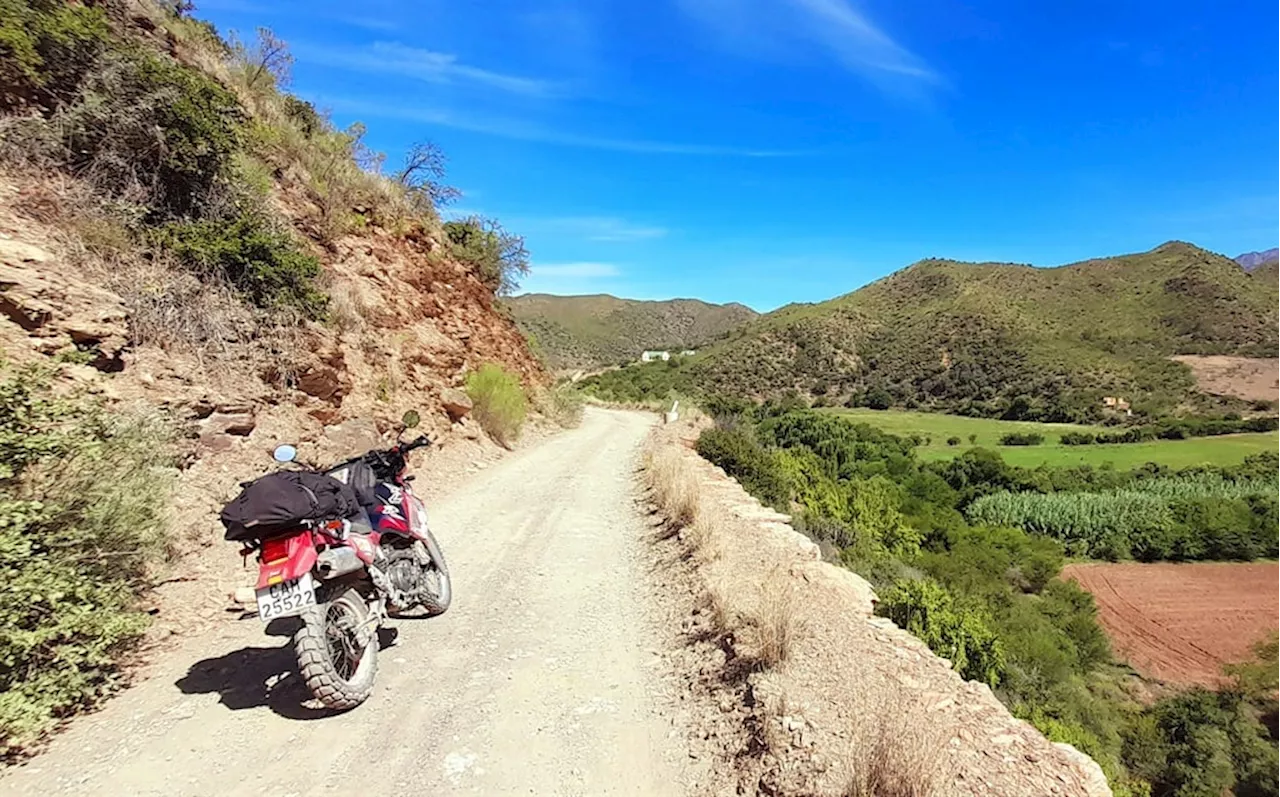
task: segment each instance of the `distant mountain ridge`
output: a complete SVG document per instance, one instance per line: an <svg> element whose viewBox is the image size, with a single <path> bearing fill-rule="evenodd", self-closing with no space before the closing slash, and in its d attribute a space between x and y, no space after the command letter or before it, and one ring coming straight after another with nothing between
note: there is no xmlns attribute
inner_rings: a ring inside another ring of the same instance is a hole
<svg viewBox="0 0 1280 797"><path fill-rule="evenodd" d="M1197 396L1189 369L1167 358L1177 354L1223 354L1276 357L1278 289L1274 264L1249 273L1233 260L1186 243L1171 241L1148 252L1092 260L1054 268L926 259L847 295L816 304L788 305L737 329L702 352L684 371L690 381L705 390L763 397L796 390L825 403L860 403L873 394L876 402L985 415L1003 413L1063 420L1094 414L1102 396L1125 396L1138 406L1165 411Z"/></svg>
<svg viewBox="0 0 1280 797"><path fill-rule="evenodd" d="M757 317L755 310L737 303L719 305L692 299L649 301L622 299L605 294L573 296L558 296L546 294L525 294L506 300L517 323L552 369L582 368L589 369L635 361L644 349L678 349L695 348Z"/></svg>
<svg viewBox="0 0 1280 797"><path fill-rule="evenodd" d="M1247 271L1252 271L1263 265L1280 260L1280 248L1274 248L1267 250L1242 254L1233 259L1238 263Z"/></svg>

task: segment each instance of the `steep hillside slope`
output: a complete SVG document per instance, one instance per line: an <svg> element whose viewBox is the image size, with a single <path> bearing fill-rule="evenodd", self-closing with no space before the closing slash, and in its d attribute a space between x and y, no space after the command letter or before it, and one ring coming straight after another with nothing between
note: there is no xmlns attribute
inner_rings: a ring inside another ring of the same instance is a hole
<svg viewBox="0 0 1280 797"><path fill-rule="evenodd" d="M792 305L769 314L705 351L690 371L706 389L755 395L776 394L793 388L838 402L907 404L1028 419L1079 420L1093 415L1102 395L1121 395L1135 402L1135 409L1168 409L1191 396L1194 384L1186 368L1167 359L1175 354L1231 354L1274 358L1277 346L1277 282L1264 270L1249 275L1236 262L1188 244L1173 241L1145 253L1101 259L1055 268L1005 264L968 264L939 260L922 261L848 295L815 305Z"/></svg>
<svg viewBox="0 0 1280 797"><path fill-rule="evenodd" d="M479 220L441 223L434 208L439 171L381 174L381 158L362 145L362 127L339 131L309 104L280 90L288 78L288 50L266 30L254 43L224 42L210 26L183 14L184 4L155 5L147 0L15 0L0 13L0 543L5 605L0 633L0 759L16 754L69 714L92 705L119 682L119 660L134 654L147 627L165 633L207 626L225 615L227 594L244 579L240 558L223 542L216 512L244 482L271 467L270 450L281 441L296 443L305 462L330 462L379 444L407 408L421 412L424 430L445 444L482 437L459 392L471 370L496 362L534 391L547 379L519 331L496 307L496 296L523 268L498 226Z"/></svg>
<svg viewBox="0 0 1280 797"><path fill-rule="evenodd" d="M609 295L565 296L527 294L507 300L520 327L533 337L552 368L592 368L634 361L643 349L677 349L694 348L754 319L758 314L742 304L717 305L691 299L676 299L664 301L644 301L621 299Z"/></svg>
<svg viewBox="0 0 1280 797"><path fill-rule="evenodd" d="M1272 288L1280 289L1280 260L1269 260L1261 264L1253 267L1249 274L1255 280L1259 281L1268 285Z"/></svg>

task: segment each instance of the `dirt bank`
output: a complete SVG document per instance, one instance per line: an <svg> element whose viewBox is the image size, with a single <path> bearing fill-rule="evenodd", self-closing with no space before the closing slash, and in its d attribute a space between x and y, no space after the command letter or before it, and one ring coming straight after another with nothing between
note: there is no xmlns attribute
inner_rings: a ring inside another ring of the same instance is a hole
<svg viewBox="0 0 1280 797"><path fill-rule="evenodd" d="M719 774L713 794L756 793L779 795L914 794L947 795L1111 795L1098 765L1072 747L1051 743L1030 725L1013 717L985 685L965 681L915 637L873 614L875 596L867 583L848 570L819 561L817 547L786 524L787 518L762 506L730 478L689 450L697 428L683 422L658 429L652 441L648 480L654 487L654 501L694 522L654 540L674 602L682 601L685 687L705 724L692 723L691 753L711 762Z"/></svg>

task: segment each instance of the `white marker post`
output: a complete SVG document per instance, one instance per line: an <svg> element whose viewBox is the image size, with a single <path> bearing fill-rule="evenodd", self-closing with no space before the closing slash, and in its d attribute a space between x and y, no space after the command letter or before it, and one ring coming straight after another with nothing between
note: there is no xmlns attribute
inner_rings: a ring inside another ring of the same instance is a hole
<svg viewBox="0 0 1280 797"><path fill-rule="evenodd" d="M671 410L664 414L664 423L674 423L678 418L678 414L677 410L678 406L678 401L674 401Z"/></svg>

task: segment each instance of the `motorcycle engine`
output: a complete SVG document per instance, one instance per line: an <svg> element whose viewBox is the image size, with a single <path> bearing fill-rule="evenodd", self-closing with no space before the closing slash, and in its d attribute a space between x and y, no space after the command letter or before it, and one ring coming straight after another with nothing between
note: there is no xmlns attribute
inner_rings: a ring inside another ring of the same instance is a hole
<svg viewBox="0 0 1280 797"><path fill-rule="evenodd" d="M422 588L421 569L413 559L405 558L397 558L389 564L388 575L396 592L407 593L410 597Z"/></svg>

